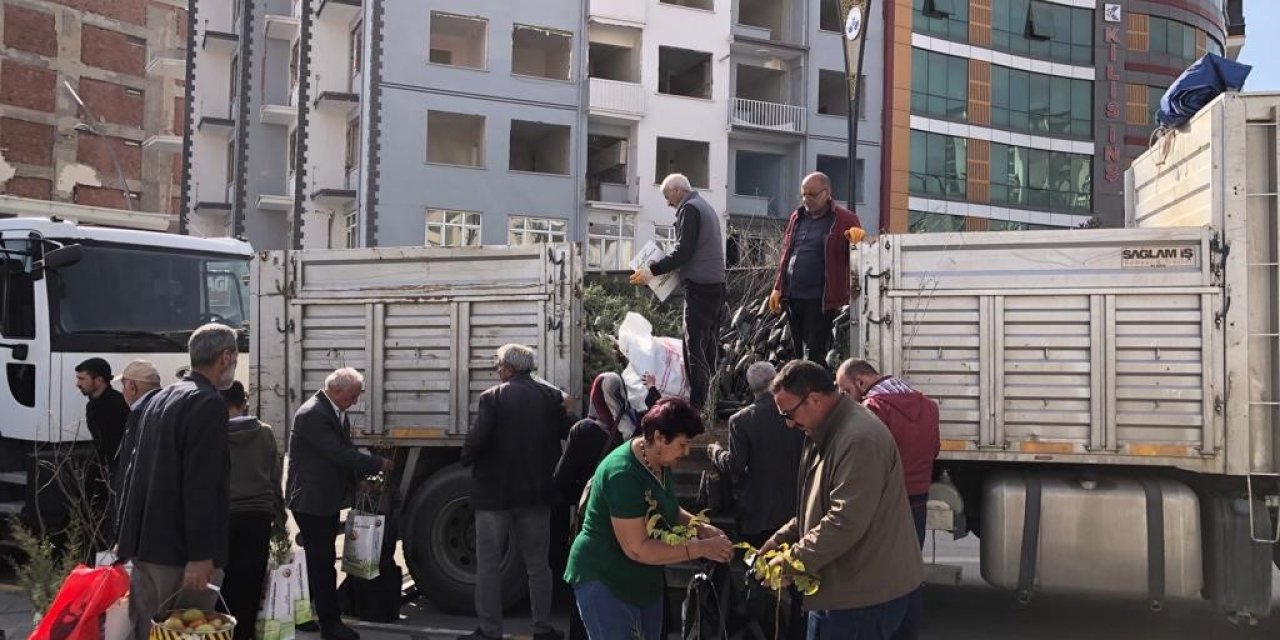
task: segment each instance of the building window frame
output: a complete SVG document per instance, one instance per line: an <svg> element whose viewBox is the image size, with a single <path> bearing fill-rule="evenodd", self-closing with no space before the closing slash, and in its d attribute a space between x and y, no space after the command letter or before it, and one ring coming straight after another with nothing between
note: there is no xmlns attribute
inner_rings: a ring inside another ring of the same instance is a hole
<svg viewBox="0 0 1280 640"><path fill-rule="evenodd" d="M564 219L525 215L508 215L508 245L517 246L539 244L562 243L567 242L567 229L568 221Z"/></svg>
<svg viewBox="0 0 1280 640"><path fill-rule="evenodd" d="M587 269L599 271L618 271L628 269L630 261L635 249L635 215L628 213L611 213L593 212L588 215L587 248Z"/></svg>
<svg viewBox="0 0 1280 640"><path fill-rule="evenodd" d="M427 208L425 216L425 235L424 242L425 246L446 247L470 247L481 246L482 220L481 212L452 209L436 208Z"/></svg>

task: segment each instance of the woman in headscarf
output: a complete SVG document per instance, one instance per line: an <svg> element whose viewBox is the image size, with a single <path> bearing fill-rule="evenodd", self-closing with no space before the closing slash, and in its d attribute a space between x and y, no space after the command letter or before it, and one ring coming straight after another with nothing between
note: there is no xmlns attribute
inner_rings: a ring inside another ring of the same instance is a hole
<svg viewBox="0 0 1280 640"><path fill-rule="evenodd" d="M618 373L606 372L596 376L589 393L590 406L587 417L581 420L570 429L565 449L554 471L553 483L574 516L574 523L578 522L577 512L581 496L587 483L606 454L635 435L640 421L640 414L630 405L625 384ZM573 606L569 631L569 640L583 640L587 638L577 607ZM643 376L649 391L646 404L652 406L660 397L650 373Z"/></svg>

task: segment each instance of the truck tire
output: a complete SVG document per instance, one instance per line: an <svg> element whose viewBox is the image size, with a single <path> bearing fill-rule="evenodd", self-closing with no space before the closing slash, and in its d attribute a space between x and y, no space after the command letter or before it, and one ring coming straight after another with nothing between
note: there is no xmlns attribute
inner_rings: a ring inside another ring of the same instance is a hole
<svg viewBox="0 0 1280 640"><path fill-rule="evenodd" d="M475 524L470 499L472 481L469 470L455 464L439 470L421 483L408 499L404 519L404 556L418 589L444 612L456 615L474 616L475 564ZM505 551L502 563L503 606L508 609L520 603L526 595L527 579L523 565L516 550L510 547Z"/></svg>

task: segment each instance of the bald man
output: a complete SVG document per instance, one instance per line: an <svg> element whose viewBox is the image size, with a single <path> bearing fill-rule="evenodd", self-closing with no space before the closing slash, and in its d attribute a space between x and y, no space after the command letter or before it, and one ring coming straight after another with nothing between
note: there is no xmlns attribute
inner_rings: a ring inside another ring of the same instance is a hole
<svg viewBox="0 0 1280 640"><path fill-rule="evenodd" d="M830 369L835 363L827 363L827 352L832 340L832 325L839 309L850 302L849 271L849 243L859 241L864 235L857 215L838 204L833 199L830 179L825 173L815 172L805 177L801 184L801 205L791 214L784 236L780 262L768 305L775 315L786 305L794 350L793 357L825 364Z"/></svg>

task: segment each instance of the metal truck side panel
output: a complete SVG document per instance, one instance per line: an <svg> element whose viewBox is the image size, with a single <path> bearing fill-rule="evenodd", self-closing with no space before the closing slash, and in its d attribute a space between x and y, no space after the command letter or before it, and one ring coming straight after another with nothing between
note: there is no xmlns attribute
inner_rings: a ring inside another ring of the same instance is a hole
<svg viewBox="0 0 1280 640"><path fill-rule="evenodd" d="M1140 480L1113 476L1075 476L1063 474L1039 474L1041 497L1038 546L1034 585L1045 592L1142 597L1149 594L1149 549L1147 492ZM1019 586L1027 490L1026 475L1009 473L989 476L984 489L981 552L983 578L994 586L1011 589ZM1196 494L1183 484L1169 480L1151 480L1158 485L1162 502L1165 596L1179 598L1198 598L1204 583L1199 505Z"/></svg>
<svg viewBox="0 0 1280 640"><path fill-rule="evenodd" d="M364 372L366 393L350 413L357 439L370 443L457 445L468 430L481 392L498 381L493 359L498 346L516 342L538 350L537 374L567 393L579 394L581 349L576 292L581 282L574 244L501 248L388 248L324 251L273 252L259 260L263 277L255 294L269 331L288 326L283 351L264 350L257 364L259 383L284 390L283 394L263 393L278 406L263 409L261 414L290 416L299 404L322 386L325 376L336 367L351 366Z"/></svg>

